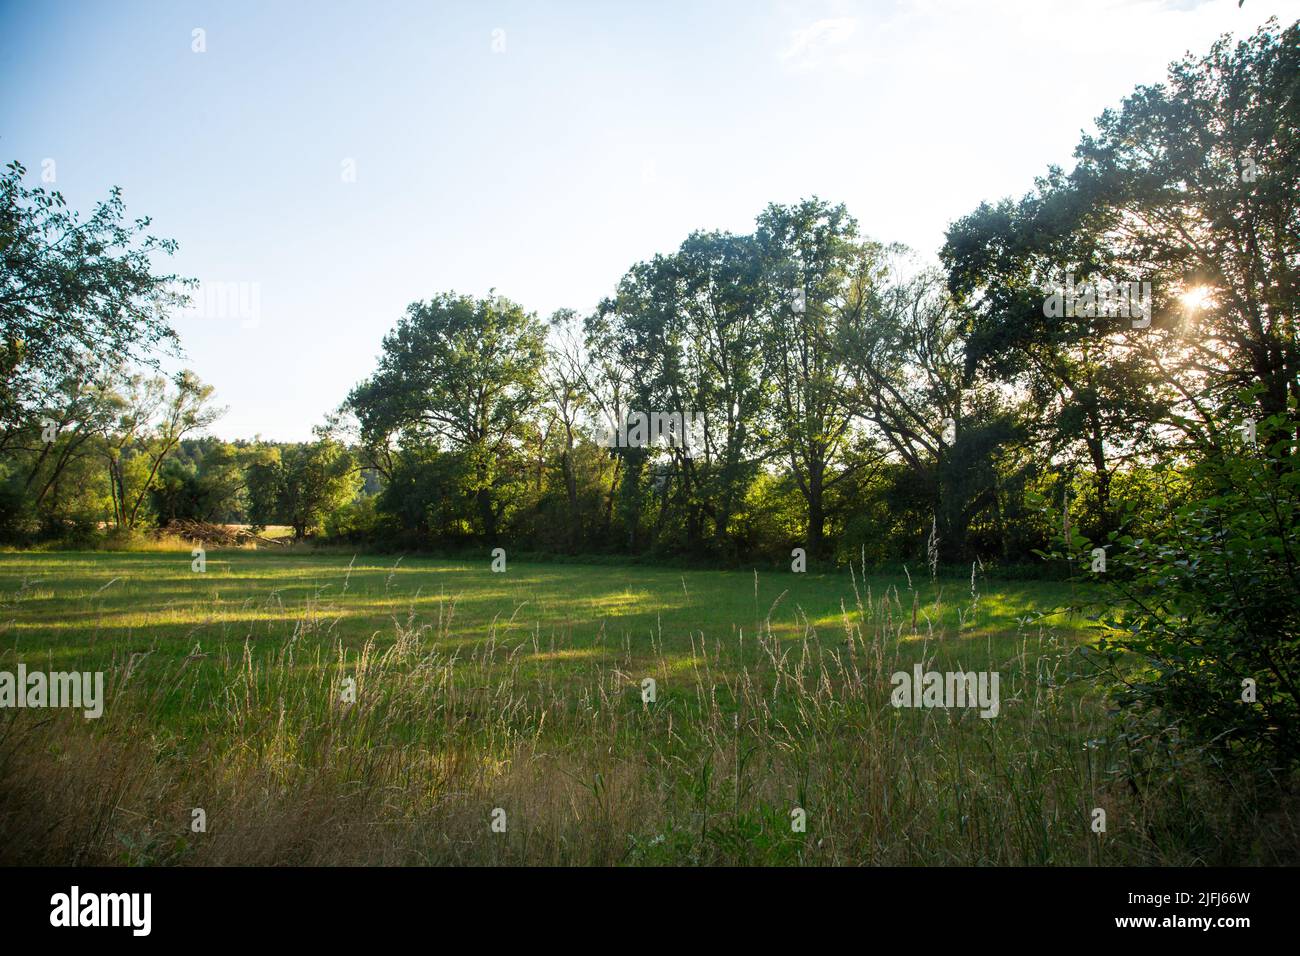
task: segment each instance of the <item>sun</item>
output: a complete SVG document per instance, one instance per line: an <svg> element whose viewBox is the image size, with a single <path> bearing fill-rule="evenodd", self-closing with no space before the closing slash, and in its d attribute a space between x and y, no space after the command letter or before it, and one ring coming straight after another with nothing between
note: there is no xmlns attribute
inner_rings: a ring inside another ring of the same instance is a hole
<svg viewBox="0 0 1300 956"><path fill-rule="evenodd" d="M1198 285L1189 288L1180 295L1180 299L1185 308L1190 312L1196 312L1207 306L1210 302L1212 290L1208 286Z"/></svg>

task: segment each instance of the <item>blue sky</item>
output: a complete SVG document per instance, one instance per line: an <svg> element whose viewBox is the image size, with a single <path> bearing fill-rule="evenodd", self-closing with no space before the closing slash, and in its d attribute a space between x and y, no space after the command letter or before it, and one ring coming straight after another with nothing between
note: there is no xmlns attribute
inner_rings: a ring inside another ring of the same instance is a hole
<svg viewBox="0 0 1300 956"><path fill-rule="evenodd" d="M47 167L72 206L83 210L120 184L131 215L152 215L156 232L181 242L173 269L201 280L257 288L257 320L194 314L176 318L187 360L230 410L213 431L225 437L304 438L373 366L382 338L410 302L450 289L482 296L493 288L543 315L563 306L588 311L635 261L675 248L693 228L747 231L763 205L814 195L846 204L868 234L934 256L949 222L984 201L1024 192L1050 162L1067 166L1081 130L1139 83L1159 82L1169 60L1205 49L1223 31L1245 36L1273 14L1286 24L1300 16L1300 0L1100 2L1037 0L764 3L760 2L346 3L280 2L0 3L0 161L21 160L35 183ZM203 30L204 52L195 52L194 30Z"/></svg>

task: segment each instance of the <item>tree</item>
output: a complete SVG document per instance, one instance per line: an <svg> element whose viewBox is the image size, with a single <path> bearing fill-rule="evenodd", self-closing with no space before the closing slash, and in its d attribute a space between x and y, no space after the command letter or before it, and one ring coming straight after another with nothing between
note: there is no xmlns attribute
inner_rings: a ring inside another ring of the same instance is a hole
<svg viewBox="0 0 1300 956"><path fill-rule="evenodd" d="M1180 434L1202 444L1217 444L1223 421L1277 416L1300 394L1300 347L1295 310L1300 239L1300 24L1282 31L1272 22L1234 48L1225 36L1206 55L1172 64L1168 85L1141 87L1116 110L1106 110L1076 150L1077 167L1068 175L1052 169L1030 197L979 209L953 226L943 252L953 291L972 312L967 360L1027 389L1054 425L1045 454L1081 450L1096 479L1100 532L1115 526L1108 504L1110 481L1116 467L1163 448ZM1102 315L1044 315L1044 298L1066 273L1150 283L1150 323ZM1243 407L1236 396L1252 394L1254 407Z"/></svg>
<svg viewBox="0 0 1300 956"><path fill-rule="evenodd" d="M1078 275L1081 287L1097 276L1112 278L1133 274L1104 248L1102 228L1075 189L1055 170L1038 183L1037 191L1018 202L1005 201L994 207L984 205L952 226L941 254L948 269L949 286L962 309L968 327L964 345L967 375L981 374L1010 385L1026 399L1022 407L1031 410L1040 458L1061 464L1068 472L1080 467L1091 470L1095 508L1089 517L1096 535L1103 536L1115 526L1110 490L1114 472L1152 450L1159 435L1148 426L1167 412L1170 398L1160 387L1158 367L1127 350L1126 339L1149 331L1135 328L1133 317L1094 314L1062 304L1059 314L1045 304L1056 292L1052 287Z"/></svg>
<svg viewBox="0 0 1300 956"><path fill-rule="evenodd" d="M544 328L535 316L502 296L477 299L448 292L427 302L415 302L385 340L377 371L351 391L346 405L357 416L366 444L418 446L427 442L466 459L481 532L490 541L496 541L508 497L503 492L513 477L509 463L518 453L526 420L532 414L541 387L540 372L544 357Z"/></svg>
<svg viewBox="0 0 1300 956"><path fill-rule="evenodd" d="M1167 502L1150 533L1122 540L1128 575L1112 581L1105 622L1108 626L1095 650L1110 688L1126 719L1117 729L1128 741L1135 770L1167 769L1171 742L1211 752L1229 776L1300 767L1300 553L1293 533L1300 516L1300 454L1296 444L1297 408L1262 430L1282 437L1263 448L1236 440L1226 453L1197 460L1186 472L1190 492ZM1085 552L1092 542L1077 539L1069 543L1074 553Z"/></svg>
<svg viewBox="0 0 1300 956"><path fill-rule="evenodd" d="M162 525L176 519L187 519L209 522L225 522L242 520L245 495L244 454L233 445L213 440L199 443L195 449L196 461L183 460L178 456L171 457L161 467L151 492L154 511Z"/></svg>
<svg viewBox="0 0 1300 956"><path fill-rule="evenodd" d="M361 483L352 455L339 443L328 437L310 443L260 449L249 466L247 482L250 524L264 528L270 524L287 524L293 529L295 540L301 540L321 526L327 515L349 503L355 498Z"/></svg>
<svg viewBox="0 0 1300 956"><path fill-rule="evenodd" d="M763 253L752 236L696 232L675 253L637 264L622 278L616 296L605 301L588 323L588 351L597 353L618 372L600 376L616 385L604 410L612 427L621 425L629 413L679 414L702 423L692 448L675 441L657 449L621 448L614 451L622 463L623 514L633 546L646 495L657 491L655 537L661 538L674 511L686 542L728 542L731 522L762 460L760 423L767 410L767 367L763 360L764 308L768 291L762 281ZM647 467L654 467L654 479L649 488L643 482Z"/></svg>
<svg viewBox="0 0 1300 956"><path fill-rule="evenodd" d="M1076 560L1099 545L1110 550L1106 579L1113 587L1098 648L1110 689L1121 708L1120 736L1132 745L1135 762L1169 773L1181 766L1173 742L1193 744L1223 760L1234 755L1253 758L1230 769L1295 767L1300 751L1296 733L1299 591L1293 529L1300 506L1300 350L1295 313L1300 259L1300 23L1282 31L1272 22L1238 45L1223 37L1206 55L1172 64L1168 84L1141 88L1098 119L1096 134L1083 136L1072 173L1052 170L1023 201L979 209L952 227L944 251L951 287L970 314L967 363L1025 390L1053 426L1047 453L1081 448L1095 471L1099 518L1093 536L1063 522L1066 555ZM1044 300L1065 272L1149 284L1149 309L1136 320L1088 307L1057 310ZM1114 522L1106 501L1117 458L1130 471L1139 466L1174 472L1169 492L1136 521Z"/></svg>
<svg viewBox="0 0 1300 956"><path fill-rule="evenodd" d="M993 512L996 525L1001 504L998 459L1004 445L1018 436L1013 410L979 379L966 373L962 314L946 291L942 274L928 269L904 276L901 262L889 268L887 277L871 300L869 320L850 330L847 364L852 378L855 412L868 424L868 433L883 445L889 458L902 464L904 472L890 471L895 482L907 485L906 498L924 500L924 510L916 516L938 556L950 561L969 557L974 550L969 528L979 515Z"/></svg>
<svg viewBox="0 0 1300 956"><path fill-rule="evenodd" d="M348 503L355 497L361 482L350 453L336 442L326 439L315 442L294 446L285 452L282 457L279 509L284 521L294 529L295 540L300 540L318 527L328 513Z"/></svg>
<svg viewBox="0 0 1300 956"><path fill-rule="evenodd" d="M94 439L107 427L112 407L103 400L105 370L101 369L96 380L90 379L87 368L58 379L44 379L32 397L31 416L24 426L11 429L6 436L9 440L6 449L17 471L26 473L19 493L33 512L40 512L50 494L55 492L66 474L79 462L97 453Z"/></svg>
<svg viewBox="0 0 1300 956"><path fill-rule="evenodd" d="M599 395L604 427L620 431L632 416L684 410L682 360L684 329L678 309L679 295L672 266L667 257L657 255L653 260L636 264L621 278L615 295L602 301L594 315L586 322L587 352L601 357L595 377L600 386ZM644 519L651 510L651 496L657 491L660 529L668 514L667 502L678 470L670 468L657 476L650 471L658 450L642 443L620 444L611 451L618 461L615 480L619 517L623 524L627 549L634 552L642 546L641 532ZM615 489L611 489L611 506L614 501Z"/></svg>
<svg viewBox="0 0 1300 956"><path fill-rule="evenodd" d="M577 315L572 309L556 311L550 321L553 343L548 345L541 380L553 418L558 423L562 437L560 464L568 508L567 530L570 550L574 550L584 536L583 515L579 508L577 477L575 463L575 449L581 434L581 423L589 402L584 373L585 358L583 354Z"/></svg>
<svg viewBox="0 0 1300 956"><path fill-rule="evenodd" d="M763 347L770 290L763 282L764 250L753 236L696 232L685 241L674 258L680 284L680 308L685 326L684 374L687 407L704 411L703 448L681 462L697 491L701 509L711 520L717 537L725 541L731 530L731 523L767 454L761 444L762 429L769 415L770 367L764 360ZM690 530L699 536L700 525L693 521Z"/></svg>
<svg viewBox="0 0 1300 956"><path fill-rule="evenodd" d="M249 524L256 529L265 529L268 525L282 522L281 495L283 480L281 448L277 446L258 444L249 450L245 471L245 484L247 499L247 515Z"/></svg>
<svg viewBox="0 0 1300 956"><path fill-rule="evenodd" d="M175 253L177 243L148 234L149 218L127 221L120 189L114 188L85 221L68 208L60 192L23 186L26 168L12 161L0 178L0 372L0 451L12 430L29 419L32 398L51 382L85 379L105 355L122 362L151 361L151 349L176 346L176 336L166 318L167 310L183 305L190 280L154 271L154 257Z"/></svg>
<svg viewBox="0 0 1300 956"><path fill-rule="evenodd" d="M175 374L170 381L159 376L149 377L138 374L127 377L122 388L107 385L102 399L117 411L104 425L103 447L109 475L115 526L129 530L136 529L143 516L142 507L147 500L163 462L173 453L187 434L207 427L225 412L211 406L212 387L204 384L189 370Z"/></svg>
<svg viewBox="0 0 1300 956"><path fill-rule="evenodd" d="M827 493L853 473L854 467L837 468L850 441L853 418L847 351L849 336L868 318L870 302L881 280L886 251L881 245L858 240L857 225L842 205L834 206L814 198L789 207L770 205L758 220L757 241L763 249L769 308L764 346L774 393L772 443L789 467L807 507L807 549L810 557L820 556L827 517Z"/></svg>
<svg viewBox="0 0 1300 956"><path fill-rule="evenodd" d="M1158 276L1164 310L1154 323L1155 336L1129 335L1130 347L1148 361L1157 362L1200 420L1196 428L1214 430L1203 414L1202 397L1229 406L1243 389L1250 389L1259 419L1286 414L1289 401L1300 397L1300 331L1295 307L1300 294L1300 22L1280 31L1272 19L1252 37L1234 45L1226 35L1204 57L1190 57L1171 65L1168 84L1138 88L1118 109L1102 113L1096 136L1085 136L1075 154L1079 162L1068 183L1094 215L1105 250L1114 262Z"/></svg>

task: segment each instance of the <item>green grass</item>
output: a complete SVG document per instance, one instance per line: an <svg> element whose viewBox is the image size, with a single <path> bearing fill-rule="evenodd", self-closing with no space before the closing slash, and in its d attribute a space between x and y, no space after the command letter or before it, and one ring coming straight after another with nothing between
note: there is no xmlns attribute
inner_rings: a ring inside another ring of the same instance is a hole
<svg viewBox="0 0 1300 956"><path fill-rule="evenodd" d="M122 653L149 653L161 659L184 657L198 644L204 652L281 639L307 624L356 649L377 634L382 644L392 640L394 620L452 618L445 649L466 650L487 640L537 643L531 659L547 667L601 659L666 660L671 668L687 664L703 641L735 641L767 620L781 639L800 639L807 624L829 635L843 629L842 614L855 604L855 576L849 571L834 574L675 570L642 566L508 563L505 573L490 572L489 563L329 554L310 555L231 550L208 552L205 572L193 572L189 553L0 553L0 645L32 658L94 670ZM944 634L949 650L975 657L1013 653L1026 621L1074 631L1082 622L1060 611L1072 598L1069 584L978 582L973 596L969 577L931 582L921 576L860 578L856 587L863 601L898 592L909 632L915 601L918 639L929 633Z"/></svg>
<svg viewBox="0 0 1300 956"><path fill-rule="evenodd" d="M0 650L47 669L110 670L127 662L143 681L155 680L195 651L219 658L239 657L245 645L270 649L307 635L355 654L373 640L380 651L392 644L403 627L430 627L441 653L464 656L488 644L523 648L512 664L522 680L563 685L575 694L605 669L658 680L660 693L672 694L679 677L702 659L705 645L725 644L730 668L737 671L756 661L755 633L765 629L779 641L798 642L809 634L843 642L845 616L860 600L885 609L885 626L896 633L907 668L924 653L930 661L969 670L995 670L1018 653L1027 628L1052 627L1077 640L1081 619L1062 610L1072 600L1070 585L1039 582L993 584L963 578L867 577L849 570L834 574L677 570L635 565L508 563L506 572L491 572L489 559L476 563L404 557L227 550L208 551L204 572L194 571L189 551L152 552L0 553ZM182 727L193 725L196 711L176 702L159 716ZM210 668L205 690L215 690L220 677Z"/></svg>
<svg viewBox="0 0 1300 956"><path fill-rule="evenodd" d="M492 573L490 563L304 552L208 551L205 572L192 571L188 550L0 553L0 668L105 670L109 697L102 719L31 710L0 712L0 862L134 864L439 863L660 864L1056 864L1269 861L1292 820L1244 816L1197 772L1139 787L1118 773L1122 749L1095 688L1070 679L1087 622L1061 609L1080 597L1068 585L830 574L688 570L634 565L509 563L505 573ZM1000 672L1002 713L988 721L971 711L890 707L890 674L919 662L928 669ZM212 829L198 835L188 828L193 807L203 807ZM491 810L509 810L508 832L490 830ZM1108 809L1107 834L1089 828L1096 807ZM655 702L641 699L646 676L658 682ZM808 814L806 833L790 827L796 808ZM340 693L355 680L355 705Z"/></svg>

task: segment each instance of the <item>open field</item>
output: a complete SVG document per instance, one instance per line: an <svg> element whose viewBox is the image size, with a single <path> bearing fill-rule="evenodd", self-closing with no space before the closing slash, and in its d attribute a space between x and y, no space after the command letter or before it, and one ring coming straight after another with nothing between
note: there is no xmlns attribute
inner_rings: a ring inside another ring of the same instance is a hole
<svg viewBox="0 0 1300 956"><path fill-rule="evenodd" d="M1103 706L1089 687L1070 680L1086 621L1060 610L1074 598L1069 585L940 578L673 570L640 566L510 563L504 574L470 562L231 550L208 552L205 572L193 571L189 553L0 553L0 669L104 670L108 704L98 721L67 711L5 711L0 717L0 854L10 862L141 863L1014 863L1229 862L1224 852L1272 863L1270 848L1296 845L1288 822L1234 819L1194 775L1150 791L1110 773L1115 756ZM936 670L997 671L1001 679L1001 713L984 720L974 711L890 707L891 674L919 663ZM1232 841L1223 827L1287 830L1279 839ZM1095 808L1107 810L1107 833L1090 830ZM654 702L643 700L643 679L656 681ZM192 830L195 808L203 809L207 830ZM797 809L806 816L806 831L791 825Z"/></svg>
<svg viewBox="0 0 1300 956"><path fill-rule="evenodd" d="M204 573L193 572L188 549L174 552L0 554L0 646L59 665L104 666L124 654L149 655L148 668L182 658L198 644L205 653L239 651L247 639L256 647L310 633L355 650L374 638L381 648L395 640L395 625L441 626L440 651L466 653L493 637L500 643L529 645L523 658L530 673L580 672L598 662L627 662L642 669L663 664L669 673L688 667L702 642L737 643L767 623L780 639L800 638L806 630L843 641L843 616L860 599L871 604L889 595L892 627L905 626L904 644L945 637L944 653L984 660L1015 654L1026 625L1074 629L1083 623L1058 612L1073 597L1067 584L977 581L974 595L969 577L928 582L923 572L911 576L857 578L849 570L837 575L726 571L681 571L640 565L508 564L506 573L491 573L487 556L480 564L411 558L210 551Z"/></svg>

